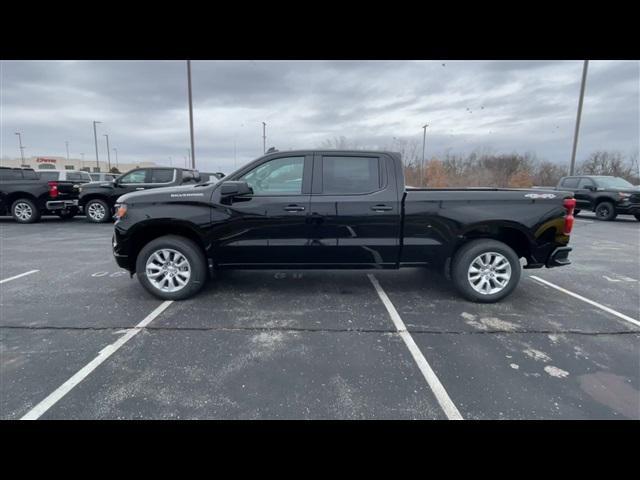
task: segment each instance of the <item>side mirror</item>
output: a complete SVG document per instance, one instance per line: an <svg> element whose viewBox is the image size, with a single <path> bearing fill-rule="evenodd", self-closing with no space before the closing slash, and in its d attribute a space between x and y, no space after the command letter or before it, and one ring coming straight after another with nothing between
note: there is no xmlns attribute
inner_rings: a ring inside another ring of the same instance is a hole
<svg viewBox="0 0 640 480"><path fill-rule="evenodd" d="M254 193L252 189L246 181L226 181L221 186L221 197L232 197L250 194Z"/></svg>

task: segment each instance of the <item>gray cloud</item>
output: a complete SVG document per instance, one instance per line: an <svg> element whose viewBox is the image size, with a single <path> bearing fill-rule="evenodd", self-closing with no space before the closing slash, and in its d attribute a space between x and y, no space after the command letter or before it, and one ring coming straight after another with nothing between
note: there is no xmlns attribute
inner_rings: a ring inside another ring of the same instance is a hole
<svg viewBox="0 0 640 480"><path fill-rule="evenodd" d="M481 148L499 152L536 152L539 157L558 162L569 162L582 65L581 61L442 61L197 61L192 63L197 166L203 170L234 168L234 151L239 164L262 154L262 120L267 122L268 145L281 149L317 147L325 139L344 135L351 141L370 148L392 148L394 138L422 142L422 125L428 121L428 156L449 152L462 153ZM27 155L65 155L64 141L69 140L72 157L84 152L87 159L94 158L92 120L100 120L99 134L109 133L112 146L118 147L120 160L168 162L171 156L177 163L186 156L189 142L185 61L32 61L26 62L2 61L0 75L1 156L17 157L16 130L22 131ZM583 158L595 149L610 149L633 154L639 147L640 62L634 61L591 61L589 70L578 156ZM104 137L99 137L101 156L105 155Z"/></svg>

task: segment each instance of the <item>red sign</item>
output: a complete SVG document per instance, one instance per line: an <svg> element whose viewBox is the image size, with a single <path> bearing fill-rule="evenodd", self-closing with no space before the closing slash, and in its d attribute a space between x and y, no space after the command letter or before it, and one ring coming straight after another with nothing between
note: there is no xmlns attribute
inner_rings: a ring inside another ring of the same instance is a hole
<svg viewBox="0 0 640 480"><path fill-rule="evenodd" d="M38 157L36 160L37 163L56 163L57 161L57 159L50 158Z"/></svg>

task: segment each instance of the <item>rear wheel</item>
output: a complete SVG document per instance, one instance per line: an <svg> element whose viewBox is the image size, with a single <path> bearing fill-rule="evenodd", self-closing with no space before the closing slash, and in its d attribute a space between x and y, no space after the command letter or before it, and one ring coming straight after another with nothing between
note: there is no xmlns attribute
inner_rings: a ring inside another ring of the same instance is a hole
<svg viewBox="0 0 640 480"><path fill-rule="evenodd" d="M110 209L108 205L105 201L98 199L94 199L87 202L85 206L85 214L87 219L92 222L97 223L104 223L110 221Z"/></svg>
<svg viewBox="0 0 640 480"><path fill-rule="evenodd" d="M573 215L576 216L582 211L579 209L575 209Z"/></svg>
<svg viewBox="0 0 640 480"><path fill-rule="evenodd" d="M595 211L596 215L596 219L604 221L611 221L615 219L617 215L615 209L614 205L610 202L605 201L598 204Z"/></svg>
<svg viewBox="0 0 640 480"><path fill-rule="evenodd" d="M153 240L143 247L136 260L136 274L141 284L153 295L164 300L179 300L188 298L196 294L203 286L207 277L207 264L203 251L192 241L184 237L169 235Z"/></svg>
<svg viewBox="0 0 640 480"><path fill-rule="evenodd" d="M516 287L519 282L521 274L521 266L517 254L507 245L502 242L490 239L471 240L460 248L453 259L451 276L455 285L465 298L472 301L484 303L491 303L496 302L509 295Z"/></svg>
<svg viewBox="0 0 640 480"><path fill-rule="evenodd" d="M19 223L33 223L39 220L41 213L34 202L29 199L18 199L11 205L11 212L15 221Z"/></svg>

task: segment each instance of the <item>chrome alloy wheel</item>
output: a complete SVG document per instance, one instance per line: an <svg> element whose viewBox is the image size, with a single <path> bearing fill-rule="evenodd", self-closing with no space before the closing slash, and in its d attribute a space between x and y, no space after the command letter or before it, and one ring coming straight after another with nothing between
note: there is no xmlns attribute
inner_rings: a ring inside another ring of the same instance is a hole
<svg viewBox="0 0 640 480"><path fill-rule="evenodd" d="M93 219L97 221L103 220L107 212L102 204L96 202L90 204L87 210L87 214Z"/></svg>
<svg viewBox="0 0 640 480"><path fill-rule="evenodd" d="M23 202L18 202L14 208L14 212L15 216L21 220L26 221L30 220L33 214L33 210L31 206L27 203Z"/></svg>
<svg viewBox="0 0 640 480"><path fill-rule="evenodd" d="M176 292L184 288L187 284L191 275L191 267L186 257L178 251L171 249L160 249L151 254L146 263L145 271L147 278L153 287L163 292L171 293Z"/></svg>
<svg viewBox="0 0 640 480"><path fill-rule="evenodd" d="M475 258L469 267L468 272L468 280L473 289L477 292L483 295L490 295L495 294L501 291L508 285L511 278L512 269L508 259L501 254L496 252L485 252Z"/></svg>

